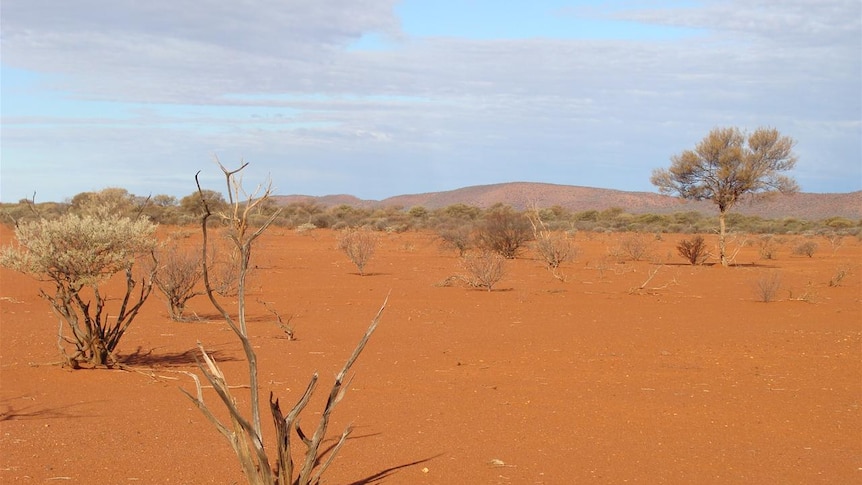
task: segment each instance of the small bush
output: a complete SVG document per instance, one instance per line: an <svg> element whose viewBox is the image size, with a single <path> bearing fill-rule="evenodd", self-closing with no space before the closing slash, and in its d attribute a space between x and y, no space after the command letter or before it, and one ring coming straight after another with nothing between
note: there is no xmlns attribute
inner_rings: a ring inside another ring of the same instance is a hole
<svg viewBox="0 0 862 485"><path fill-rule="evenodd" d="M772 260L776 258L778 247L778 243L775 237L770 234L761 236L758 242L758 248L761 259L768 260Z"/></svg>
<svg viewBox="0 0 862 485"><path fill-rule="evenodd" d="M689 240L684 239L679 242L677 246L678 253L688 261L692 265L702 265L710 256L703 237L698 235Z"/></svg>
<svg viewBox="0 0 862 485"><path fill-rule="evenodd" d="M486 250L476 254L468 254L461 258L463 268L468 272L465 278L468 285L477 288L484 288L491 292L493 286L502 279L505 273L505 258L499 254L491 251Z"/></svg>
<svg viewBox="0 0 862 485"><path fill-rule="evenodd" d="M818 247L817 243L809 240L801 243L794 247L793 254L801 256L806 256L812 258Z"/></svg>
<svg viewBox="0 0 862 485"><path fill-rule="evenodd" d="M509 206L491 208L478 225L476 235L476 245L484 250L496 252L507 259L513 259L517 256L524 244L533 238L530 222L524 214L516 212Z"/></svg>
<svg viewBox="0 0 862 485"><path fill-rule="evenodd" d="M317 227L315 224L308 222L296 226L295 231L299 233L301 233L315 230Z"/></svg>
<svg viewBox="0 0 862 485"><path fill-rule="evenodd" d="M537 252L541 258L547 265L550 270L556 270L561 264L574 258L577 253L577 249L572 243L570 239L564 233L547 231L537 232L535 246Z"/></svg>
<svg viewBox="0 0 862 485"><path fill-rule="evenodd" d="M643 234L629 234L623 237L616 251L616 254L624 256L633 261L639 261L647 258L650 254L652 250L652 241Z"/></svg>
<svg viewBox="0 0 862 485"><path fill-rule="evenodd" d="M850 266L846 264L843 264L836 269L828 284L831 287L836 287L840 286L842 281L850 274L851 270Z"/></svg>
<svg viewBox="0 0 862 485"><path fill-rule="evenodd" d="M174 321L184 321L186 318L184 314L186 303L193 297L204 294L203 289L195 289L202 277L202 263L201 254L194 250L181 248L175 243L167 246L156 253L155 267L153 271L155 284L167 300L170 318Z"/></svg>
<svg viewBox="0 0 862 485"><path fill-rule="evenodd" d="M460 256L464 256L471 247L472 227L470 223L455 224L447 225L438 229L437 234L441 241L441 246L448 249L449 248L457 250Z"/></svg>
<svg viewBox="0 0 862 485"><path fill-rule="evenodd" d="M365 275L364 269L366 265L371 259L376 249L377 241L377 235L366 229L347 229L340 234L338 241L338 248L343 251L356 266L359 271L360 275Z"/></svg>
<svg viewBox="0 0 862 485"><path fill-rule="evenodd" d="M780 272L773 271L762 275L755 281L755 290L759 301L766 303L774 301L778 292L781 287L781 281Z"/></svg>

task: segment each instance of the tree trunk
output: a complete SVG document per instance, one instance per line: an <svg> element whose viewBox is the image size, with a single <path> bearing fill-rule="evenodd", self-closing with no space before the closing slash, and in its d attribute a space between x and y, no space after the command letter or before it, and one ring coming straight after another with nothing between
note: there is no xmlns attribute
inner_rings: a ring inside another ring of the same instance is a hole
<svg viewBox="0 0 862 485"><path fill-rule="evenodd" d="M722 210L719 214L719 224L720 228L719 235L719 252L721 265L728 268L729 264L726 253L726 211Z"/></svg>

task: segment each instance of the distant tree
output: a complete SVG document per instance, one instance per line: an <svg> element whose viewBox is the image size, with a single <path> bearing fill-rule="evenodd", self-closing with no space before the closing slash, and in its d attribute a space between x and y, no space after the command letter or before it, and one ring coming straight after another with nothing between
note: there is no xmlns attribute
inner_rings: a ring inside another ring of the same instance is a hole
<svg viewBox="0 0 862 485"><path fill-rule="evenodd" d="M204 189L193 193L180 199L180 206L183 211L194 216L201 216L205 211L205 206L202 200L206 200L206 204L213 213L218 213L224 211L228 206L222 194L216 191Z"/></svg>
<svg viewBox="0 0 862 485"><path fill-rule="evenodd" d="M142 208L147 203L146 199L142 199L138 198L123 188L110 187L97 192L83 192L74 196L71 201L71 212L83 215L92 214L98 214L104 212L120 217L128 217L135 218Z"/></svg>
<svg viewBox="0 0 862 485"><path fill-rule="evenodd" d="M777 193L792 193L798 191L798 186L793 179L780 173L793 169L797 160L792 150L795 143L791 137L783 136L774 128L759 128L749 135L734 127L713 129L693 150L686 150L672 157L670 169L655 169L650 180L664 194L675 194L684 199L699 200L712 200L719 208L719 255L722 266L729 266L726 251L726 215L736 204L747 197Z"/></svg>
<svg viewBox="0 0 862 485"><path fill-rule="evenodd" d="M177 201L176 197L170 195L164 194L159 194L152 197L152 202L154 206L161 207L172 207L177 205Z"/></svg>

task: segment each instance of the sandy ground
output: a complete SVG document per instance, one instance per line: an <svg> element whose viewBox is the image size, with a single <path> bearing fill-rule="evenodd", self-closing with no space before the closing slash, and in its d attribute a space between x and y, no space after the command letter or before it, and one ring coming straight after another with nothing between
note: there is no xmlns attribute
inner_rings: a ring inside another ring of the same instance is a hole
<svg viewBox="0 0 862 485"><path fill-rule="evenodd" d="M302 234L273 227L257 245L249 296L250 336L259 357L263 404L271 391L285 403L297 399L314 371L320 371L321 385L302 422L313 423L336 373L387 296L391 295L380 327L354 368L355 377L331 424L329 445L348 423L354 432L323 481L330 484L782 483L861 483L862 469L862 242L850 237L834 252L825 238L812 258L790 253L798 238L787 237L774 260L762 261L753 245L742 249L733 268L688 266L673 250L678 234L655 241L648 261L617 263L607 254L626 235L577 234L578 258L564 266L565 282L554 279L530 251L507 265L507 275L493 292L439 284L461 271L455 253L440 249L432 233L384 234L364 277L336 247L336 234L325 229ZM248 383L240 344L202 296L189 304L202 320L188 324L169 321L163 299L155 293L120 344L119 357L135 370L67 370L55 365L57 321L32 278L0 268L0 483L154 484L245 483L230 446L178 388L193 389L194 351L198 340L221 362L232 385ZM755 289L759 277L777 271L783 283L776 302L761 303ZM268 302L296 327L297 340L290 342L258 300ZM852 270L837 288L827 284L842 266ZM266 440L272 449L273 432L264 407ZM244 404L249 390L239 386L235 392ZM9 244L11 231L1 229L2 244ZM209 393L206 398L218 410L215 394Z"/></svg>

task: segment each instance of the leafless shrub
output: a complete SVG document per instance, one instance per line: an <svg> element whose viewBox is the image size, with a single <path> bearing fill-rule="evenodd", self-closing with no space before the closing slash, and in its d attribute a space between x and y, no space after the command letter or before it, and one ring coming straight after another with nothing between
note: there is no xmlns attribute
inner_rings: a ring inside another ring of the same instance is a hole
<svg viewBox="0 0 862 485"><path fill-rule="evenodd" d="M794 294L793 289L788 289L788 299L794 301L802 301L811 303L814 302L817 296L816 292L812 283L809 281L806 285L805 289L800 293Z"/></svg>
<svg viewBox="0 0 862 485"><path fill-rule="evenodd" d="M227 212L222 215L232 231L232 240L240 253L240 268L237 289L237 320L233 318L219 302L209 279L208 264L203 265L203 278L208 298L241 342L248 364L250 403L250 418L241 412L222 371L209 354L199 345L204 362L197 367L218 395L230 418L230 424L223 423L212 411L204 399L203 387L197 375L189 373L195 382L196 394L182 390L233 447L247 480L253 485L299 485L318 484L351 433L349 426L330 449L321 451L320 446L325 438L331 414L346 392L345 381L347 374L364 348L378 324L386 303L385 301L355 349L337 376L313 434L308 436L300 427L298 418L307 405L317 385L318 375L314 373L301 399L284 415L277 400L270 392L270 410L276 429L275 467L270 462L271 455L267 452L261 430L257 357L247 334L245 314L245 284L253 243L278 215L277 211L255 230L248 226L249 215L256 205L270 196L271 187L267 186L260 197L256 196L260 189L246 198L245 204L239 203L241 188L234 176L247 165L243 164L238 171L228 171L223 167L231 193L232 213ZM304 457L295 471L290 437L295 432L306 449ZM204 202L204 214L201 221L203 235L202 260L207 263L207 219L213 215ZM323 459L324 452L329 454Z"/></svg>
<svg viewBox="0 0 862 485"><path fill-rule="evenodd" d="M697 235L688 240L689 239L684 239L679 242L676 247L679 254L687 260L692 265L703 265L710 256L703 237L699 235Z"/></svg>
<svg viewBox="0 0 862 485"><path fill-rule="evenodd" d="M533 236L536 251L554 277L561 281L565 281L566 277L558 271L561 264L574 258L577 252L576 248L564 232L550 230L541 218L539 209L534 207L528 216L528 218L532 226Z"/></svg>
<svg viewBox="0 0 862 485"><path fill-rule="evenodd" d="M842 281L851 273L851 268L849 264L843 264L836 268L836 269L828 284L831 287L836 287L840 286Z"/></svg>
<svg viewBox="0 0 862 485"><path fill-rule="evenodd" d="M214 242L210 246L208 269L210 277L210 282L215 292L224 297L233 296L237 295L240 267L240 252L234 247L228 247ZM252 272L252 267L248 266L248 272Z"/></svg>
<svg viewBox="0 0 862 485"><path fill-rule="evenodd" d="M818 247L818 244L814 241L809 240L800 243L793 248L793 254L801 256L806 256L812 258Z"/></svg>
<svg viewBox="0 0 862 485"><path fill-rule="evenodd" d="M462 267L466 270L467 274L464 278L469 286L477 288L484 288L491 292L493 286L501 280L505 273L505 258L498 253L487 250L472 254L468 254L461 258Z"/></svg>
<svg viewBox="0 0 862 485"><path fill-rule="evenodd" d="M594 269L598 271L600 279L604 279L605 273L610 268L611 264L610 258L613 257L609 255L601 258L591 264L588 263L587 267L590 269Z"/></svg>
<svg viewBox="0 0 862 485"><path fill-rule="evenodd" d="M775 271L771 271L760 275L755 282L754 288L759 301L766 303L774 301L781 286L781 276L779 272Z"/></svg>
<svg viewBox="0 0 862 485"><path fill-rule="evenodd" d="M376 249L377 243L377 235L366 229L346 229L339 234L338 243L339 249L343 251L356 266L359 271L360 275L365 275L364 269L366 265L371 259Z"/></svg>
<svg viewBox="0 0 862 485"><path fill-rule="evenodd" d="M833 255L842 245L844 241L844 236L841 234L833 233L828 235L828 240L829 240Z"/></svg>
<svg viewBox="0 0 862 485"><path fill-rule="evenodd" d="M202 277L202 268L201 257L199 253L182 247L175 243L171 243L156 252L153 271L155 285L166 298L168 306L170 318L175 321L186 321L184 313L187 302L194 297L205 293L201 290L196 289Z"/></svg>
<svg viewBox="0 0 862 485"><path fill-rule="evenodd" d="M652 250L652 241L643 234L627 234L622 239L619 244L615 253L619 256L625 257L633 261L639 261L647 258L650 254Z"/></svg>

